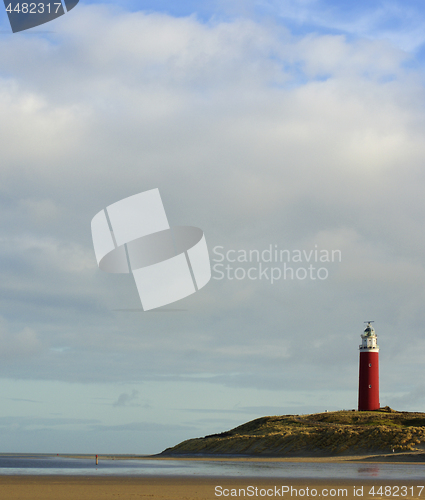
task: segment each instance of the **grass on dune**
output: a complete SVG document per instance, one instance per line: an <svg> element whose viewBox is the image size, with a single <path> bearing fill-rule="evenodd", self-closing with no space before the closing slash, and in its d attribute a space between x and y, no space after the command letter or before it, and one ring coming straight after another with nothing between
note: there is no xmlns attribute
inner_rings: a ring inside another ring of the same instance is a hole
<svg viewBox="0 0 425 500"><path fill-rule="evenodd" d="M289 456L293 455L314 456L350 455L366 453L384 453L414 451L420 450L425 443L425 414L419 413L397 412L388 408L382 411L365 412L351 411L340 411L298 416L290 415L261 417L225 432L185 441L174 447L165 450L164 454L215 454Z"/></svg>

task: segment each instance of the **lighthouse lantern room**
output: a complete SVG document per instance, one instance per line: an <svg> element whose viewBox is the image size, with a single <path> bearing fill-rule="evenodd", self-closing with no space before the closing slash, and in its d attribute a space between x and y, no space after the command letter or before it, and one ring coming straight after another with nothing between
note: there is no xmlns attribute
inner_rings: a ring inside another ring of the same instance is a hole
<svg viewBox="0 0 425 500"><path fill-rule="evenodd" d="M379 347L377 344L377 336L371 324L374 321L369 321L361 337L363 343L359 346L360 354L359 377L359 390L358 411L365 411L376 410L380 408L379 395Z"/></svg>

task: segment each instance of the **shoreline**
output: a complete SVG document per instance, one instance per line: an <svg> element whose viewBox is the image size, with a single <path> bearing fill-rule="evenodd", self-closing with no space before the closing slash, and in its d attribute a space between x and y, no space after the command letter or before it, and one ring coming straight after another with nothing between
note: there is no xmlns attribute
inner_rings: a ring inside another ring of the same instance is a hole
<svg viewBox="0 0 425 500"><path fill-rule="evenodd" d="M135 460L140 460L165 461L169 460L178 461L207 461L252 462L272 462L327 463L343 463L347 462L352 463L392 463L396 464L417 463L425 463L425 452L403 452L405 453L387 454L383 454L332 456L321 457L319 456L257 456L249 455L245 456L237 455L206 455L185 455L181 454L177 455L164 455L158 454L154 455L98 454L99 461L106 460L110 461ZM1 453L0 456L43 458L67 458L74 459L95 460L96 454L78 454L66 453L60 454L38 453Z"/></svg>

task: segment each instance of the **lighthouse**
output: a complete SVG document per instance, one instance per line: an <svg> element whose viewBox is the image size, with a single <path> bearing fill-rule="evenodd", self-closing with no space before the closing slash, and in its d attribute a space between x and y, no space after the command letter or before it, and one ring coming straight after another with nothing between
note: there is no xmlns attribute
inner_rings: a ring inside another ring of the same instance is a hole
<svg viewBox="0 0 425 500"><path fill-rule="evenodd" d="M359 347L360 353L359 376L359 388L358 411L365 411L376 410L380 408L379 395L379 347L377 344L377 336L371 324L374 321L369 321L361 337L363 342Z"/></svg>

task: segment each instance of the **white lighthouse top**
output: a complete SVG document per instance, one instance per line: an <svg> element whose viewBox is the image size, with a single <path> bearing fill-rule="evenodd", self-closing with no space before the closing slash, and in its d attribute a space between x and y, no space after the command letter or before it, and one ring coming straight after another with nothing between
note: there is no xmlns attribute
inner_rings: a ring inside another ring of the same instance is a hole
<svg viewBox="0 0 425 500"><path fill-rule="evenodd" d="M359 347L360 351L366 351L379 352L379 347L377 344L377 336L374 329L371 325L372 321L367 322L367 326L365 329L363 335L361 333L362 343Z"/></svg>

